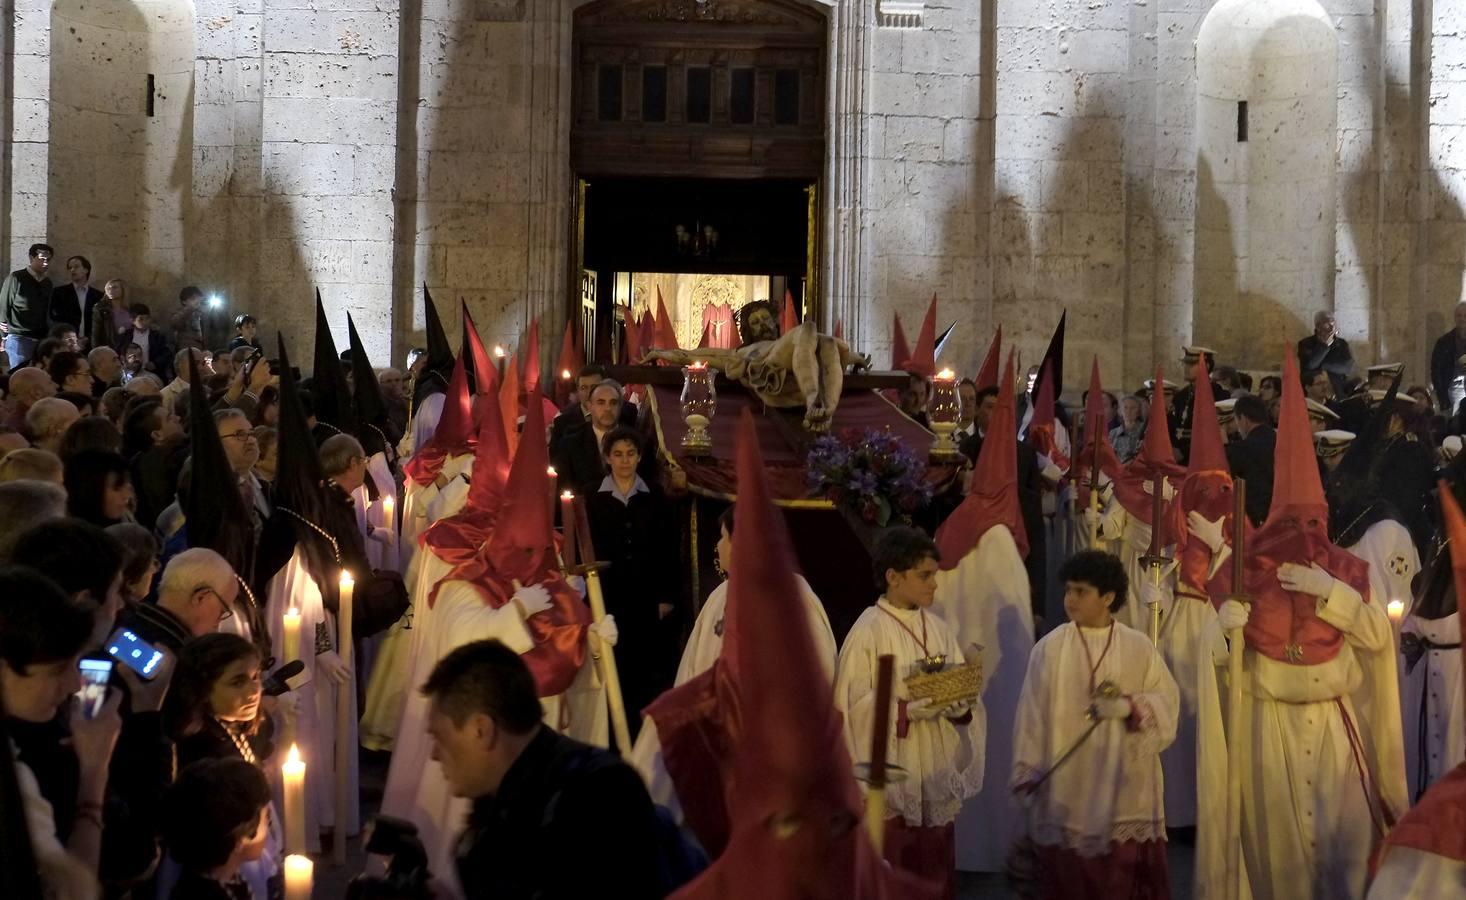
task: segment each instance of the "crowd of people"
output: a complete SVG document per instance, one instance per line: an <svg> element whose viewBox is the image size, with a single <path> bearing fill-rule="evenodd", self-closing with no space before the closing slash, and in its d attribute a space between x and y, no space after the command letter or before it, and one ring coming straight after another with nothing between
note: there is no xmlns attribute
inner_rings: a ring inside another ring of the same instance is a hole
<svg viewBox="0 0 1466 900"><path fill-rule="evenodd" d="M491 357L465 310L462 347L454 354L429 296L427 342L400 369L375 368L348 317L349 348L338 354L320 298L309 378L292 365L285 338L267 355L247 314L226 347L205 346L197 288L184 288L164 330L116 278L96 291L84 256L67 259L68 284L51 286L47 244L0 286L5 338L0 379L0 721L14 764L0 767L0 893L7 897L264 898L282 895L288 854L324 858L361 831L360 748L391 752L374 851L393 857L377 888L464 897L749 896L802 883L808 896L955 896L957 870L1004 871L1023 894L1047 897L1169 896L1168 841L1196 844L1195 896L1344 897L1383 896L1443 896L1436 887L1466 888L1448 842L1424 843L1466 752L1456 598L1452 511L1466 484L1460 434L1466 303L1427 388L1402 390L1403 365L1378 364L1359 376L1329 313L1272 373L1229 369L1205 346L1183 347L1181 379L1107 391L1095 362L1086 392L1064 390L1061 342L1022 380L996 337L980 373L959 383L958 459L929 506L881 530L867 549L879 598L841 636L793 557L749 420L738 426L735 502L716 517L714 560L723 582L694 598L680 572L698 562L688 475L659 444L646 386L616 382L567 334L555 378L544 383L533 329L522 359ZM932 346L892 359L907 374L894 406L923 424L934 407ZM288 754L311 772L295 795L282 772Z"/></svg>

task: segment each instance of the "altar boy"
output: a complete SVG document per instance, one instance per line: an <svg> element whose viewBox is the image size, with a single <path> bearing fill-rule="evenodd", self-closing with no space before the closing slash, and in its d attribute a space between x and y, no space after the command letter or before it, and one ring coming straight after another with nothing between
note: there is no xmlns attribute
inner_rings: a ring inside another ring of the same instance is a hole
<svg viewBox="0 0 1466 900"><path fill-rule="evenodd" d="M887 761L905 770L906 780L885 786L887 809L884 855L892 864L942 885L947 898L955 897L955 848L954 821L965 800L980 791L984 769L985 714L979 699L937 707L928 699L910 700L905 682L911 675L962 663L965 657L954 632L939 616L928 612L935 599L938 553L935 543L921 530L900 526L887 529L877 544L873 568L884 595L858 619L847 636L837 664L835 702L844 715L846 740L856 762L869 760L875 714L875 693L879 656L894 655L896 680L888 732Z"/></svg>

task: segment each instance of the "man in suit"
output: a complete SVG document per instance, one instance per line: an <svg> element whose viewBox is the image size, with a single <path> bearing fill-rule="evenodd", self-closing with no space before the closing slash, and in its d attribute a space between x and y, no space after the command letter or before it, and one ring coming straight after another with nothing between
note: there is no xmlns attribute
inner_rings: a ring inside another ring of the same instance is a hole
<svg viewBox="0 0 1466 900"><path fill-rule="evenodd" d="M1234 421L1241 438L1226 445L1225 451L1232 476L1246 480L1246 513L1254 525L1261 525L1266 518L1271 504L1273 484L1273 464L1276 435L1265 404L1255 395L1247 394L1237 399L1233 409Z"/></svg>
<svg viewBox="0 0 1466 900"><path fill-rule="evenodd" d="M79 334L89 330L94 306L104 297L102 291L89 285L92 268L88 258L77 255L67 258L66 266L70 281L55 288L51 296L49 317L52 324L63 323L71 325ZM86 329L82 324L87 323Z"/></svg>
<svg viewBox="0 0 1466 900"><path fill-rule="evenodd" d="M1314 333L1298 342L1298 356L1300 368L1304 370L1320 370L1327 373L1335 395L1340 397L1344 396L1346 382L1353 373L1354 365L1350 348L1346 340L1338 336L1336 319L1332 311L1320 310L1314 316Z"/></svg>
<svg viewBox="0 0 1466 900"><path fill-rule="evenodd" d="M553 421L550 434L550 446L554 448L567 432L581 426L590 419L590 396L595 387L607 379L607 371L603 365L592 363L581 368L577 374L575 394L563 408ZM622 402L618 421L622 424L635 427L637 418L637 411L634 405Z"/></svg>
<svg viewBox="0 0 1466 900"><path fill-rule="evenodd" d="M606 378L589 391L589 414L579 422L570 421L557 436L551 436L550 456L558 477L558 490L588 494L598 489L607 472L601 444L606 434L623 422L624 403L622 385ZM644 447L637 473L646 481L651 481L657 474L656 453Z"/></svg>

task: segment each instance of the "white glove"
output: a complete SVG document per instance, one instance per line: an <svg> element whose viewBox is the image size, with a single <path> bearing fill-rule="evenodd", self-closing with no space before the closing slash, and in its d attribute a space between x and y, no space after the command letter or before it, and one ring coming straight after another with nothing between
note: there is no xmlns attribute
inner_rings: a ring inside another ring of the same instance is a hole
<svg viewBox="0 0 1466 900"><path fill-rule="evenodd" d="M520 586L515 582L515 592L511 598L522 611L523 618L527 619L536 614L550 609L552 605L552 599L548 591L541 585Z"/></svg>
<svg viewBox="0 0 1466 900"><path fill-rule="evenodd" d="M1129 717L1133 708L1130 699L1123 697L1109 699L1099 699L1094 702L1095 715L1101 720L1122 720Z"/></svg>
<svg viewBox="0 0 1466 900"><path fill-rule="evenodd" d="M586 582L584 577L579 575L571 575L566 579L568 584L572 587L581 598L585 597L587 590Z"/></svg>
<svg viewBox="0 0 1466 900"><path fill-rule="evenodd" d="M1147 577L1145 580L1141 581L1139 588L1139 598L1144 609L1148 611L1153 603L1161 609L1165 609L1164 598L1165 592L1162 588Z"/></svg>
<svg viewBox="0 0 1466 900"><path fill-rule="evenodd" d="M1333 590L1335 579L1315 563L1307 567L1291 563L1284 563L1278 568L1277 575L1280 584L1287 590L1322 598L1326 598Z"/></svg>
<svg viewBox="0 0 1466 900"><path fill-rule="evenodd" d="M1245 627L1250 617L1249 608L1244 604L1235 600L1226 600L1217 610L1219 624L1224 632L1228 632Z"/></svg>
<svg viewBox="0 0 1466 900"><path fill-rule="evenodd" d="M906 710L907 718L914 721L931 720L943 715L944 709L932 707L932 698L928 697L907 702Z"/></svg>
<svg viewBox="0 0 1466 900"><path fill-rule="evenodd" d="M375 526L371 528L370 538L385 546L390 544L392 533L390 529L384 526Z"/></svg>
<svg viewBox="0 0 1466 900"><path fill-rule="evenodd" d="M608 614L599 622L593 623L590 627L590 632L609 647L615 647L619 638L619 630L613 615Z"/></svg>
<svg viewBox="0 0 1466 900"><path fill-rule="evenodd" d="M349 680L353 669L334 651L316 654L315 661L316 671L324 675L332 682L338 684L346 684Z"/></svg>
<svg viewBox="0 0 1466 900"><path fill-rule="evenodd" d="M1224 544L1223 523L1223 518L1219 518L1215 521L1210 520L1195 511L1187 513L1187 529L1190 534L1202 542L1214 553L1218 552Z"/></svg>
<svg viewBox="0 0 1466 900"><path fill-rule="evenodd" d="M1100 529L1102 519L1100 511L1090 506L1085 506L1082 513L1086 528L1097 533Z"/></svg>
<svg viewBox="0 0 1466 900"><path fill-rule="evenodd" d="M1162 500L1168 502L1175 497L1176 491L1169 478L1161 477L1162 491ZM1143 482L1143 491L1148 495L1153 495L1153 490L1154 480L1148 479Z"/></svg>
<svg viewBox="0 0 1466 900"><path fill-rule="evenodd" d="M1463 441L1461 437L1456 435L1450 435L1444 438L1440 451L1440 456L1443 462L1449 462L1463 450Z"/></svg>
<svg viewBox="0 0 1466 900"><path fill-rule="evenodd" d="M292 727L298 718L298 707L299 699L297 694L292 691L287 692L268 699L273 701L272 716L281 727L288 728Z"/></svg>
<svg viewBox="0 0 1466 900"><path fill-rule="evenodd" d="M959 701L949 705L941 710L941 715L946 718L951 719L955 719L960 718L968 713L975 706L975 701Z"/></svg>
<svg viewBox="0 0 1466 900"><path fill-rule="evenodd" d="M1059 466L1040 454L1038 458L1040 476L1046 480L1051 484L1056 484L1064 477L1064 471Z"/></svg>

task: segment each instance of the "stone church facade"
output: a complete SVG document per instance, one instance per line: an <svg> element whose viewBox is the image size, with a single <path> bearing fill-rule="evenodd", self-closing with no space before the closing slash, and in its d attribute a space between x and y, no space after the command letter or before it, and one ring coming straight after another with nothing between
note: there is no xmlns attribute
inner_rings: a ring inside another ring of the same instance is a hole
<svg viewBox="0 0 1466 900"><path fill-rule="evenodd" d="M957 331L947 362L973 371L995 324L1034 362L1066 307L1071 372L1098 353L1108 382L1133 386L1190 341L1218 348L1224 361L1264 370L1310 328L1314 309L1333 309L1359 360L1402 359L1423 383L1430 339L1447 328L1466 267L1466 4L1423 0L253 0L6 0L0 229L13 268L36 239L92 257L98 278L126 277L136 298L169 309L181 283L195 282L292 337L298 356L312 327L311 288L320 286L341 341L349 308L378 359L401 355L421 335L423 283L445 309L464 299L490 341L512 346L538 314L551 359L566 319L588 308L586 201L611 182L667 175L744 183L799 183L808 198L807 242L785 269L807 312L886 362L892 310L913 330L933 292ZM759 227L729 222L730 246Z"/></svg>

